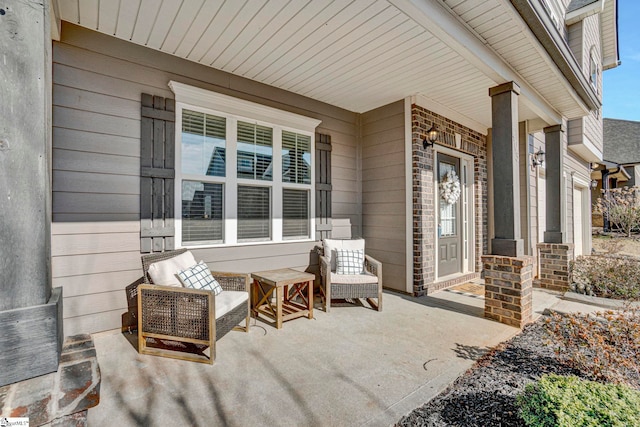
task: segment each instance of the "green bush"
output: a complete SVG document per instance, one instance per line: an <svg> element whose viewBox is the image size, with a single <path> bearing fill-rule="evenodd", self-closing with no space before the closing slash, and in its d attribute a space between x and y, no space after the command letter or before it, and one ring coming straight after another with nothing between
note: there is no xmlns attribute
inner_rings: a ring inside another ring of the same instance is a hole
<svg viewBox="0 0 640 427"><path fill-rule="evenodd" d="M640 392L623 385L605 384L583 380L573 376L548 375L543 377L537 382L527 385L525 391L517 397L517 404L520 409L520 414L528 427L570 427L589 426L598 427L613 426L627 427L640 426Z"/></svg>
<svg viewBox="0 0 640 427"><path fill-rule="evenodd" d="M571 280L573 290L580 293L606 298L630 300L640 300L640 260L636 258L617 255L594 255L592 256L580 256L571 264Z"/></svg>

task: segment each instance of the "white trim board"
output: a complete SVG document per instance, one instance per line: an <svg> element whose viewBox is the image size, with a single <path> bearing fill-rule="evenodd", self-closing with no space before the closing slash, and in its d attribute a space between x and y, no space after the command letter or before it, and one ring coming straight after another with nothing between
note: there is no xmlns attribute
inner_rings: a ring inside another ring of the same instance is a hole
<svg viewBox="0 0 640 427"><path fill-rule="evenodd" d="M176 102L186 104L202 106L210 109L222 111L228 114L264 121L273 124L314 133L316 128L322 121L320 120L285 111L211 91L181 83L174 81L167 83L176 96Z"/></svg>
<svg viewBox="0 0 640 427"><path fill-rule="evenodd" d="M406 253L405 256L406 286L405 290L410 294L414 294L413 285L414 279L413 270L413 241L414 237L413 220L413 177L412 146L412 109L413 97L406 97L404 101L404 136L405 140L404 149L405 173L405 248Z"/></svg>

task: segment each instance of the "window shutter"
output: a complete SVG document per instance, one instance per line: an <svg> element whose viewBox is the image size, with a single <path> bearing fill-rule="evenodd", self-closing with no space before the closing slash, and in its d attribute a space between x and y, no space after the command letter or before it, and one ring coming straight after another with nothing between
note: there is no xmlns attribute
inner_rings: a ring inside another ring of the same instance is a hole
<svg viewBox="0 0 640 427"><path fill-rule="evenodd" d="M315 139L316 163L316 181L315 185L316 197L316 240L320 240L331 237L332 226L331 219L331 192L332 188L331 181L331 135L316 133Z"/></svg>
<svg viewBox="0 0 640 427"><path fill-rule="evenodd" d="M174 249L175 244L174 240L175 232L174 223L175 129L175 101L147 94L142 94L141 111L141 135L140 139L141 167L140 190L141 234L141 253L158 252Z"/></svg>

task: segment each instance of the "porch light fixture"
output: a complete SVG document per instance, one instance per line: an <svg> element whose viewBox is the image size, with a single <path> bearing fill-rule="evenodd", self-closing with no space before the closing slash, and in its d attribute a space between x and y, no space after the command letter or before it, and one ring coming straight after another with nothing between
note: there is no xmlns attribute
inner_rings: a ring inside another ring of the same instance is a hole
<svg viewBox="0 0 640 427"><path fill-rule="evenodd" d="M427 131L427 135L423 141L423 148L427 150L427 147L433 147L433 146L439 135L439 132L436 127L434 123L431 128Z"/></svg>
<svg viewBox="0 0 640 427"><path fill-rule="evenodd" d="M536 152L537 153L532 154L532 166L535 167L541 166L544 162L544 160L545 152L540 149Z"/></svg>
<svg viewBox="0 0 640 427"><path fill-rule="evenodd" d="M596 179L592 179L590 183L591 190L592 189L596 189L598 184L598 181Z"/></svg>

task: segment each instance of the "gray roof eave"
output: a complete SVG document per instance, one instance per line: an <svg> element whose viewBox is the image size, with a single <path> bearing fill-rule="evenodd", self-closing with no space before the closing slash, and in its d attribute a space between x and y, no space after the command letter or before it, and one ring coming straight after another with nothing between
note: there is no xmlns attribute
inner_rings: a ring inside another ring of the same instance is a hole
<svg viewBox="0 0 640 427"><path fill-rule="evenodd" d="M572 52L544 9L541 2L525 0L511 0L512 4L533 33L536 38L549 55L567 81L587 107L591 110L598 110L602 105L601 101L592 85L588 82Z"/></svg>
<svg viewBox="0 0 640 427"><path fill-rule="evenodd" d="M572 0L568 6L567 9L567 13L570 13L586 7L600 0Z"/></svg>

